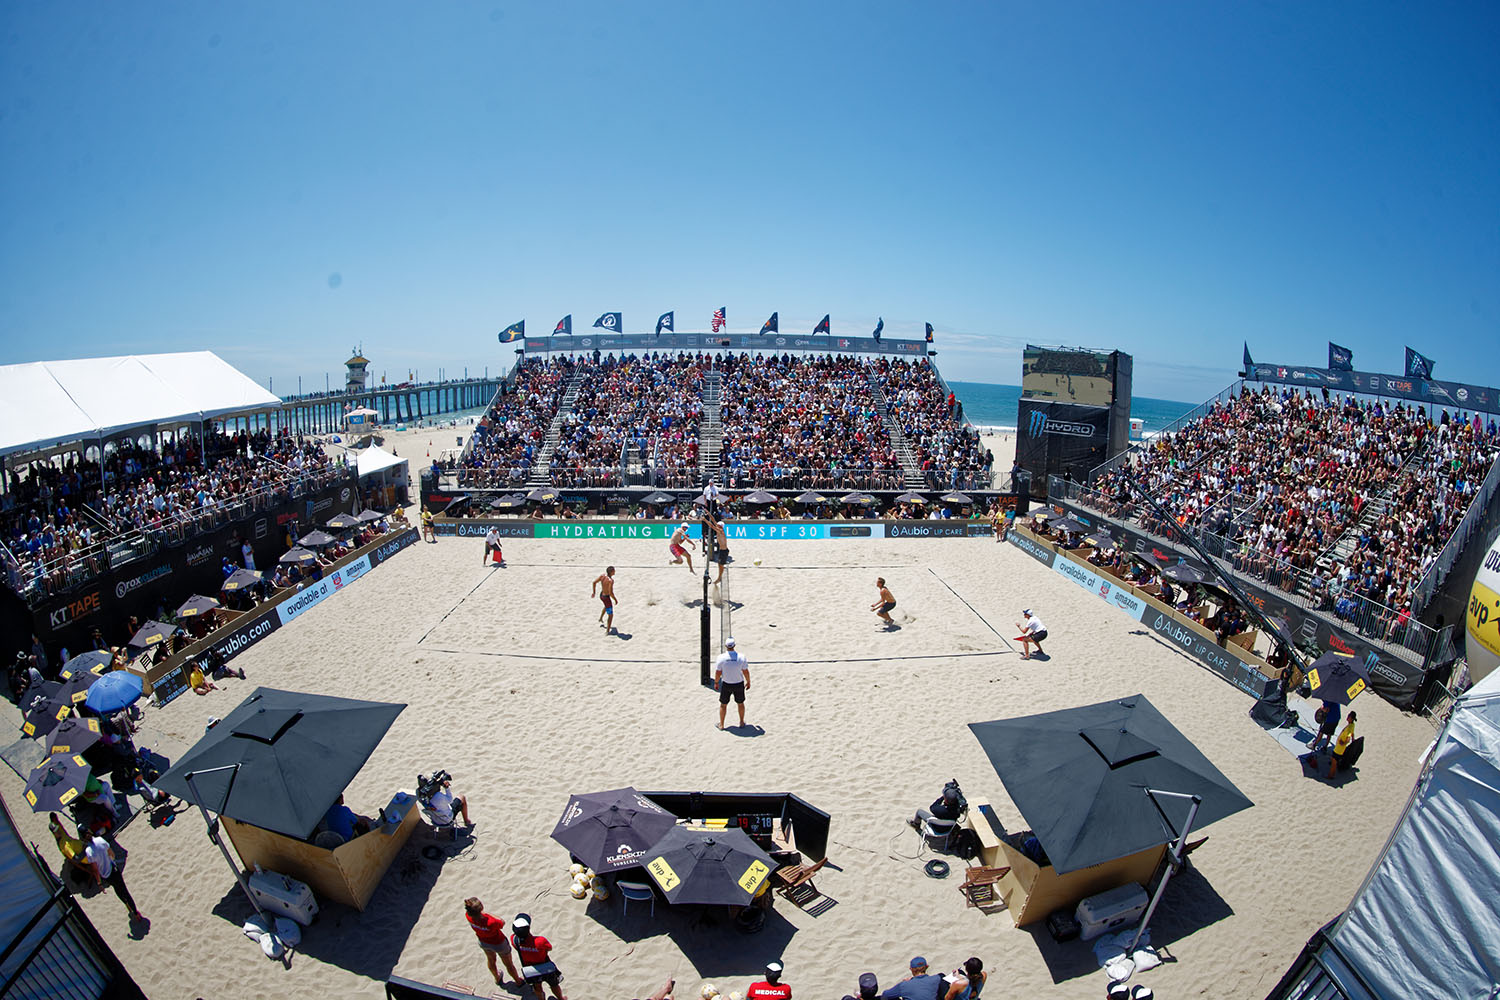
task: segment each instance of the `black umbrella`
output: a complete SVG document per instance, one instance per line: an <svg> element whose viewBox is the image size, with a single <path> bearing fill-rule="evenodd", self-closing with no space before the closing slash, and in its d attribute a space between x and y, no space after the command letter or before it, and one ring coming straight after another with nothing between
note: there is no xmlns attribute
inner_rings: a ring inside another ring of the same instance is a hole
<svg viewBox="0 0 1500 1000"><path fill-rule="evenodd" d="M35 812L53 811L65 807L81 794L88 779L92 776L90 767L80 754L66 754L49 756L33 769L25 787L24 797Z"/></svg>
<svg viewBox="0 0 1500 1000"><path fill-rule="evenodd" d="M129 640L128 645L133 647L144 648L166 641L175 630L174 626L153 620L148 620Z"/></svg>
<svg viewBox="0 0 1500 1000"><path fill-rule="evenodd" d="M820 493L815 491L806 491L795 498L796 502L804 504L821 504L827 502L827 497Z"/></svg>
<svg viewBox="0 0 1500 1000"><path fill-rule="evenodd" d="M1098 532L1085 537L1084 541L1089 544L1098 549L1112 549L1116 544L1114 539L1110 536L1102 532Z"/></svg>
<svg viewBox="0 0 1500 1000"><path fill-rule="evenodd" d="M942 495L939 499L943 502L958 505L968 505L973 503L970 497L960 492L954 491Z"/></svg>
<svg viewBox="0 0 1500 1000"><path fill-rule="evenodd" d="M1339 704L1348 704L1368 686L1369 676L1362 664L1351 655L1330 651L1320 656L1310 667L1306 676L1311 688L1311 696L1316 699Z"/></svg>
<svg viewBox="0 0 1500 1000"><path fill-rule="evenodd" d="M510 510L523 507L527 501L525 497L516 495L498 497L489 503L489 508L500 510Z"/></svg>
<svg viewBox="0 0 1500 1000"><path fill-rule="evenodd" d="M876 502L875 498L871 495L866 493L856 491L848 494L840 498L839 503L865 505L872 504Z"/></svg>
<svg viewBox="0 0 1500 1000"><path fill-rule="evenodd" d="M777 502L777 497L769 492L762 490L756 490L743 497L744 502L754 505L767 505Z"/></svg>
<svg viewBox="0 0 1500 1000"><path fill-rule="evenodd" d="M558 494L554 489L548 488L538 488L531 491L526 497L527 500L546 504L552 503L557 499Z"/></svg>
<svg viewBox="0 0 1500 1000"><path fill-rule="evenodd" d="M157 782L158 788L224 815L298 839L307 837L368 758L405 705L285 691L259 688L195 744ZM194 774L195 794L187 779Z"/></svg>
<svg viewBox="0 0 1500 1000"><path fill-rule="evenodd" d="M1164 569L1167 564L1160 558L1150 551L1139 550L1131 554L1136 558L1158 569Z"/></svg>
<svg viewBox="0 0 1500 1000"><path fill-rule="evenodd" d="M102 735L98 719L74 717L62 720L48 737L49 754L59 754L66 755L83 753L99 741Z"/></svg>
<svg viewBox="0 0 1500 1000"><path fill-rule="evenodd" d="M571 797L551 836L584 864L598 872L616 871L641 865L646 854L677 823L673 815L631 787Z"/></svg>
<svg viewBox="0 0 1500 1000"><path fill-rule="evenodd" d="M647 854L642 863L670 903L748 905L778 864L741 829L712 830L675 825Z"/></svg>
<svg viewBox="0 0 1500 1000"><path fill-rule="evenodd" d="M22 733L28 738L50 733L60 722L71 714L73 702L62 694L63 684L58 682L46 682L27 691L22 703L23 715Z"/></svg>
<svg viewBox="0 0 1500 1000"><path fill-rule="evenodd" d="M643 498L643 503L654 505L665 505L674 503L677 499L676 495L660 491L653 491Z"/></svg>
<svg viewBox="0 0 1500 1000"><path fill-rule="evenodd" d="M339 513L325 522L325 526L337 530L341 530L356 527L361 523L357 517L351 514Z"/></svg>
<svg viewBox="0 0 1500 1000"><path fill-rule="evenodd" d="M1048 527L1058 530L1069 532L1081 532L1089 530L1090 526L1072 517L1065 517L1057 521L1050 523Z"/></svg>
<svg viewBox="0 0 1500 1000"><path fill-rule="evenodd" d="M220 602L213 598L200 595L193 595L177 609L177 616L182 617L192 617L201 615L220 607Z"/></svg>
<svg viewBox="0 0 1500 1000"><path fill-rule="evenodd" d="M262 582L262 577L256 572L242 568L236 570L224 580L221 589L227 592L233 593L258 584Z"/></svg>
<svg viewBox="0 0 1500 1000"><path fill-rule="evenodd" d="M1183 584L1200 584L1209 579L1208 575L1187 564L1179 563L1162 567L1162 574Z"/></svg>
<svg viewBox="0 0 1500 1000"><path fill-rule="evenodd" d="M64 664L59 673L61 679L68 680L76 673L88 672L97 675L104 673L109 669L113 659L113 654L107 650L92 650L72 657Z"/></svg>
<svg viewBox="0 0 1500 1000"><path fill-rule="evenodd" d="M363 523L369 523L380 520L386 517L387 515L371 508L367 508L356 515L357 520Z"/></svg>
<svg viewBox="0 0 1500 1000"><path fill-rule="evenodd" d="M1181 833L1190 808L1187 799L1148 795L1145 789L1201 796L1194 827L1199 828L1253 805L1212 763L1141 694L1128 698L1014 719L969 724L1022 817L1032 829L1059 875L1122 857L1169 842Z"/></svg>
<svg viewBox="0 0 1500 1000"><path fill-rule="evenodd" d="M316 554L304 548L298 547L293 547L283 554L278 561L284 564L309 565L316 563L317 559Z"/></svg>
<svg viewBox="0 0 1500 1000"><path fill-rule="evenodd" d="M298 544L305 547L314 548L324 547L338 542L336 537L320 530L314 530L298 539Z"/></svg>
<svg viewBox="0 0 1500 1000"><path fill-rule="evenodd" d="M98 681L102 678L103 674L97 674L91 671L86 671L73 674L70 678L61 682L61 687L56 696L58 700L66 702L71 705L77 705L85 701L88 690Z"/></svg>
<svg viewBox="0 0 1500 1000"><path fill-rule="evenodd" d="M900 495L896 498L896 502L912 503L917 504L926 504L925 498L920 494L909 491Z"/></svg>

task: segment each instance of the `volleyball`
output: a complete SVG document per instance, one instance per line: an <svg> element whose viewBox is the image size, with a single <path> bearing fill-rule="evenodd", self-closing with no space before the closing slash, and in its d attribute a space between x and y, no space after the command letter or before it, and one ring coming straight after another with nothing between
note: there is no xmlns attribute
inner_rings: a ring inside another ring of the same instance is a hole
<svg viewBox="0 0 1500 1000"><path fill-rule="evenodd" d="M762 561L760 558L755 558L753 561L753 565L757 566L757 567L761 565Z"/></svg>
<svg viewBox="0 0 1500 1000"><path fill-rule="evenodd" d="M589 891L587 887L581 883L574 882L570 890L571 898L582 900L587 896Z"/></svg>

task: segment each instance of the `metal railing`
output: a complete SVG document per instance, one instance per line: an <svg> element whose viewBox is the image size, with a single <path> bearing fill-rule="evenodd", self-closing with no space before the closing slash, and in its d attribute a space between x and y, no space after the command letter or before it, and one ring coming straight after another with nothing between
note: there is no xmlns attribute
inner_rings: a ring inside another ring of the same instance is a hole
<svg viewBox="0 0 1500 1000"><path fill-rule="evenodd" d="M1415 595L1419 607L1424 607L1432 598L1464 551L1468 543L1479 527L1500 482L1500 460L1495 460L1492 464L1463 517L1417 585Z"/></svg>
<svg viewBox="0 0 1500 1000"><path fill-rule="evenodd" d="M1248 538L1234 539L1210 532L1191 522L1182 524L1208 553L1222 561L1222 566L1236 575L1279 591L1287 602L1337 621L1345 628L1413 663L1441 658L1446 653L1437 631L1417 620L1410 610L1396 610L1366 597L1341 590L1336 583L1316 583L1311 574L1272 554L1257 550ZM1049 498L1071 501L1113 520L1129 523L1133 529L1176 549L1181 543L1155 517L1143 516L1135 503L1122 504L1088 487L1054 476L1049 479Z"/></svg>
<svg viewBox="0 0 1500 1000"><path fill-rule="evenodd" d="M815 469L788 466L778 469L772 468L721 468L718 475L719 484L729 488L752 488L814 490L859 490L874 489L887 490L904 488L905 470L900 467L884 469L849 467L834 467Z"/></svg>

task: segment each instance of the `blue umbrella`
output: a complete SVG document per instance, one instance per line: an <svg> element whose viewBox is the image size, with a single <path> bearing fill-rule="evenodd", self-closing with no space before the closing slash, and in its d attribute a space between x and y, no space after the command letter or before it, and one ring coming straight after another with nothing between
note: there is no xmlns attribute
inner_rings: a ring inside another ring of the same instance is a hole
<svg viewBox="0 0 1500 1000"><path fill-rule="evenodd" d="M143 680L139 675L125 671L114 671L102 677L90 687L84 703L91 710L101 715L106 715L120 710L132 704L143 695Z"/></svg>

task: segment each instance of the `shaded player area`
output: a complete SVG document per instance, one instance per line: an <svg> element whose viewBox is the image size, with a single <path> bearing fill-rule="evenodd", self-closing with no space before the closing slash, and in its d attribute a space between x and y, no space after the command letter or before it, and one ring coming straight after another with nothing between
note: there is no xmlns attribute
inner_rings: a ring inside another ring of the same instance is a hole
<svg viewBox="0 0 1500 1000"><path fill-rule="evenodd" d="M507 553L510 568L483 579L430 629L421 644L431 649L553 659L598 661L697 662L704 587L699 559L695 571L669 564L662 545L623 541L604 549L547 551L544 563L522 561L521 553ZM862 565L810 567L796 557L779 564L773 547L739 557L726 571L723 585L709 585L711 643L716 654L731 633L758 662L802 663L1013 652L982 618L981 596L916 565L877 569ZM599 620L603 605L589 590L607 564L600 557L615 560L615 633L607 633ZM577 623L564 642L540 638L525 622L538 612L556 620ZM877 599L876 576L884 576L898 602L886 627L869 608ZM942 624L941 630L923 627L924 620Z"/></svg>

